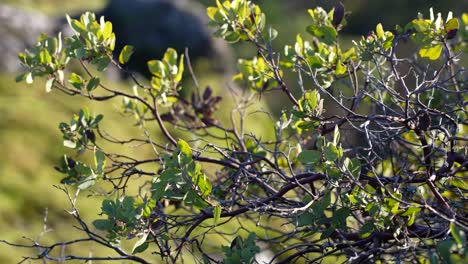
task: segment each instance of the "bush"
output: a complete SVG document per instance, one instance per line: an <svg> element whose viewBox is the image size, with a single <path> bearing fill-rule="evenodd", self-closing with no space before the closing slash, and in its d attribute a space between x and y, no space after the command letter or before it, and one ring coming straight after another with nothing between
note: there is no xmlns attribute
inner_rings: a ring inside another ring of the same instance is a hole
<svg viewBox="0 0 468 264"><path fill-rule="evenodd" d="M239 73L232 78L245 93L232 89L232 96L220 97L209 87L200 89L187 55L168 48L162 59L149 61L147 66L152 75L150 83L129 74L135 85L132 90L114 89L106 84L99 74L111 66L126 72L125 66L135 49L127 44L114 60L115 37L110 23L87 12L78 20L67 18L75 34L70 37L40 37L36 47L18 56L26 70L17 80L32 83L36 77L47 77L46 91L79 96L104 103L122 100L123 126L130 115L143 133L128 139L118 139L102 129L103 115L92 114L85 106L67 122L59 124L64 145L74 150L73 155L65 155L55 169L64 175L61 188L68 197L71 207L70 211L84 237L46 246L37 242L29 245L9 244L39 249L30 259L131 261L144 264L160 260L174 263L189 259L198 262L250 263L259 261L262 250L271 250L274 255L270 260L279 263L345 260L358 263L371 261L453 263L467 261L466 232L468 228L466 197L468 188L466 71L460 63L466 49L468 14L459 19L430 12L430 19L420 15L405 25L386 32L381 25L346 50L338 39L346 21L344 5L338 3L329 13L320 7L308 11L312 20L306 28L308 36L297 35L296 42L277 51L272 44L278 32L266 25L266 19L259 6L245 0L219 2L207 9L210 25L216 28L214 35L232 43L247 42L257 49L257 57L237 60ZM281 114L265 113L271 122L262 125L275 133L271 138L244 125L252 118L249 107L268 92L287 99ZM85 199L81 193L102 197L101 215L90 224L81 217L75 201ZM60 247L89 242L112 251L113 255L76 254L62 251ZM111 151L109 145L130 145L152 153L147 159L140 159L126 153ZM185 68L189 69L193 82L193 89L182 87ZM236 99L236 108L217 110L229 97ZM132 250L124 250L127 240L133 240ZM74 60L82 71L71 71ZM230 119L223 117L223 113L230 113Z"/></svg>

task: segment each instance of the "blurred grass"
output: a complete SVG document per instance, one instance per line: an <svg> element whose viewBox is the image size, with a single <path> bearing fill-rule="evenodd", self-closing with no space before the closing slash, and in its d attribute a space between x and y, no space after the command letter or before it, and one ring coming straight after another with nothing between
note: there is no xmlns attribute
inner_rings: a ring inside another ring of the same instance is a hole
<svg viewBox="0 0 468 264"><path fill-rule="evenodd" d="M0 130L0 148L4 151L1 155L0 168L0 231L2 238L18 242L22 236L37 236L42 228L45 208L49 208L48 213L48 225L55 229L69 232L60 233L55 232L45 236L48 241L56 240L74 232L69 225L70 219L62 209L69 208L65 195L51 186L59 182L60 176L51 168L64 150L60 143L59 131L57 127L59 120L68 120L73 107L76 103L65 103L56 95L45 96L44 89L38 89L15 83L12 76L6 75L0 75ZM0 263L12 263L21 259L17 258L22 255L17 248L8 248L0 243ZM87 202L84 206L84 212L90 212L95 202Z"/></svg>
<svg viewBox="0 0 468 264"><path fill-rule="evenodd" d="M135 122L132 117L123 117L118 113L120 100L115 100L104 103L94 102L77 97L69 97L54 91L46 94L43 81L38 81L32 86L22 83L15 83L11 75L0 75L0 115L0 148L5 151L1 154L0 167L0 228L1 238L13 242L27 242L19 238L26 236L36 239L43 227L45 209L48 208L47 226L54 231L45 234L41 241L47 243L80 237L78 232L71 226L76 222L63 210L71 208L65 194L52 186L59 183L61 175L52 168L63 153L74 154L63 147L58 124L62 121L68 122L73 113L86 105L92 113L103 113L102 129L119 138L142 137L141 130L131 125ZM211 83L215 95L220 94L224 97L223 107L230 109L235 106L227 94L223 94L223 78L217 75L206 74L198 79L202 88ZM100 202L98 198L87 198L85 193L78 201L78 206L88 223L97 218L100 211ZM273 128L262 127L268 116L256 113L247 124L247 131L273 136ZM20 260L20 256L28 254L23 249L8 247L0 243L0 263L14 263ZM151 149L134 148L117 145L104 144L105 149L140 158L151 156ZM85 245L68 248L75 253L83 252L86 256L91 249ZM111 86L123 90L129 90L130 85L125 82ZM145 178L132 183L130 193L136 193L139 183ZM165 143L160 132L152 131L160 136L153 137L159 142ZM229 113L219 113L225 123L229 120ZM190 139L186 133L178 131L175 135ZM250 110L253 114L264 106ZM212 245L228 244L220 241ZM206 167L207 170L214 171L218 169ZM187 87L191 81L188 77ZM101 255L103 250L97 250Z"/></svg>
<svg viewBox="0 0 468 264"><path fill-rule="evenodd" d="M31 10L41 12L50 15L58 16L62 16L66 13L72 14L86 10L97 10L104 7L109 0L85 0L81 1L63 0L1 0L0 2L7 4L13 5L27 10Z"/></svg>

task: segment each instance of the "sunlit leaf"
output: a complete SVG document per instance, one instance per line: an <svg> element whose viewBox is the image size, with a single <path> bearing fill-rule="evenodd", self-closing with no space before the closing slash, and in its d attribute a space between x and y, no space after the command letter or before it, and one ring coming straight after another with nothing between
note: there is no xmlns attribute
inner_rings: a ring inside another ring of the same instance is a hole
<svg viewBox="0 0 468 264"><path fill-rule="evenodd" d="M181 154L184 154L186 157L191 158L192 156L192 151L189 144L185 141L181 139L179 139L179 141L177 143L178 148Z"/></svg>
<svg viewBox="0 0 468 264"><path fill-rule="evenodd" d="M381 39L385 37L385 33L384 31L381 23L379 23L376 27L376 33L379 39L380 37Z"/></svg>
<svg viewBox="0 0 468 264"><path fill-rule="evenodd" d="M146 243L147 238L149 233L144 233L144 234L134 245L132 250L132 254L135 254L140 253L144 251L148 248L148 243Z"/></svg>
<svg viewBox="0 0 468 264"><path fill-rule="evenodd" d="M217 225L220 219L221 214L222 210L222 207L219 205L218 205L214 207L213 210L214 224Z"/></svg>
<svg viewBox="0 0 468 264"><path fill-rule="evenodd" d="M428 58L431 60L436 60L440 57L442 50L442 45L439 44L434 46L421 48L419 51L419 55L424 58Z"/></svg>
<svg viewBox="0 0 468 264"><path fill-rule="evenodd" d="M119 56L119 62L122 64L126 64L129 60L134 52L134 47L130 45L125 45L122 50Z"/></svg>

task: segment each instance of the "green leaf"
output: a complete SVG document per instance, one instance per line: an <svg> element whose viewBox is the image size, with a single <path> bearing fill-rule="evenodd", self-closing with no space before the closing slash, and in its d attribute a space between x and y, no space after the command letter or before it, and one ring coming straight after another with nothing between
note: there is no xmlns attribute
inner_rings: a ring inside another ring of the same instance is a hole
<svg viewBox="0 0 468 264"><path fill-rule="evenodd" d="M92 223L95 228L102 231L106 231L112 229L112 223L108 220L103 219L100 219L93 221L93 223Z"/></svg>
<svg viewBox="0 0 468 264"><path fill-rule="evenodd" d="M108 200L104 200L102 203L101 209L103 213L109 216L115 216L116 212L115 204L114 201Z"/></svg>
<svg viewBox="0 0 468 264"><path fill-rule="evenodd" d="M324 232L323 231L320 237L321 240L329 238L336 230L335 228L331 227L327 228Z"/></svg>
<svg viewBox="0 0 468 264"><path fill-rule="evenodd" d="M447 240L440 241L437 245L437 250L443 261L444 259L445 263L449 263L448 264L454 263L451 260L451 250L454 245L454 241L451 239L445 239Z"/></svg>
<svg viewBox="0 0 468 264"><path fill-rule="evenodd" d="M455 223L451 222L450 225L450 232L452 236L458 245L460 247L464 246L466 241L466 236L465 234Z"/></svg>
<svg viewBox="0 0 468 264"><path fill-rule="evenodd" d="M332 220L336 227L346 227L346 220L349 216L351 213L351 209L347 207L343 207L334 212Z"/></svg>
<svg viewBox="0 0 468 264"><path fill-rule="evenodd" d="M214 225L217 225L220 219L222 211L222 207L219 205L218 205L213 208Z"/></svg>
<svg viewBox="0 0 468 264"><path fill-rule="evenodd" d="M457 18L453 18L449 20L448 20L446 24L445 25L445 30L447 33L453 30L458 30L459 28L459 23Z"/></svg>
<svg viewBox="0 0 468 264"><path fill-rule="evenodd" d="M313 110L316 108L317 104L317 91L313 90L315 91L309 91L304 94L304 97L310 109Z"/></svg>
<svg viewBox="0 0 468 264"><path fill-rule="evenodd" d="M338 146L340 139L340 135L339 126L337 125L335 125L334 129L333 140L333 144L334 146Z"/></svg>
<svg viewBox="0 0 468 264"><path fill-rule="evenodd" d="M218 8L214 7L208 7L207 10L207 16L212 20L216 21L215 18L215 16L218 12Z"/></svg>
<svg viewBox="0 0 468 264"><path fill-rule="evenodd" d="M308 212L304 212L306 213L303 213L297 217L295 224L298 227L307 226L312 224L314 220L314 214Z"/></svg>
<svg viewBox="0 0 468 264"><path fill-rule="evenodd" d="M29 73L30 72L27 72L20 74L16 76L15 81L18 82L24 81Z"/></svg>
<svg viewBox="0 0 468 264"><path fill-rule="evenodd" d="M97 169L96 173L102 176L105 165L105 155L102 151L98 150L95 152L94 163L95 161L96 171Z"/></svg>
<svg viewBox="0 0 468 264"><path fill-rule="evenodd" d="M89 92L95 89L100 83L100 78L98 77L95 77L91 78L88 82L87 87L86 87Z"/></svg>
<svg viewBox="0 0 468 264"><path fill-rule="evenodd" d="M107 20L104 24L103 28L101 30L104 40L105 40L109 39L112 35L112 23L108 21Z"/></svg>
<svg viewBox="0 0 468 264"><path fill-rule="evenodd" d="M371 194L375 194L376 193L376 189L369 184L366 184L365 187L366 191Z"/></svg>
<svg viewBox="0 0 468 264"><path fill-rule="evenodd" d="M167 75L166 70L164 63L158 60L152 60L147 63L149 71L155 76L159 78L162 78L166 76Z"/></svg>
<svg viewBox="0 0 468 264"><path fill-rule="evenodd" d="M74 19L70 19L72 18L67 14L66 16L68 23L70 26L75 32L76 33L83 35L85 35L86 31L87 31L85 26L79 21Z"/></svg>
<svg viewBox="0 0 468 264"><path fill-rule="evenodd" d="M125 45L122 50L119 56L119 62L122 64L126 64L129 60L134 52L134 47L130 45Z"/></svg>
<svg viewBox="0 0 468 264"><path fill-rule="evenodd" d="M385 33L384 31L381 23L379 23L376 27L376 33L379 39L383 39L385 37Z"/></svg>
<svg viewBox="0 0 468 264"><path fill-rule="evenodd" d="M50 64L52 62L52 58L50 54L47 49L42 49L39 54L40 60L41 63L44 64Z"/></svg>
<svg viewBox="0 0 468 264"><path fill-rule="evenodd" d="M313 26L309 26L306 28L307 32L314 36L318 38L325 43L329 45L333 45L335 41L337 36L337 32L335 28L331 26L325 26L327 25L321 26L317 26L311 25Z"/></svg>
<svg viewBox="0 0 468 264"><path fill-rule="evenodd" d="M339 152L336 146L332 144L329 143L324 149L325 157L326 160L329 161L335 161L339 156Z"/></svg>
<svg viewBox="0 0 468 264"><path fill-rule="evenodd" d="M347 169L355 179L358 179L359 175L360 177L361 168L361 164L359 160L360 159L354 158L355 159L350 159L347 157L346 157L343 163L345 167L345 169Z"/></svg>
<svg viewBox="0 0 468 264"><path fill-rule="evenodd" d="M177 142L178 149L180 152L182 154L189 158L192 158L192 151L188 143L181 139Z"/></svg>
<svg viewBox="0 0 468 264"><path fill-rule="evenodd" d="M323 211L330 205L331 201L331 193L329 190L324 196L322 199L321 203L320 204L322 208L322 212Z"/></svg>
<svg viewBox="0 0 468 264"><path fill-rule="evenodd" d="M407 221L407 226L411 226L413 225L417 215L421 209L422 208L414 207L409 207L403 214L402 212L402 216L409 216L408 223Z"/></svg>
<svg viewBox="0 0 468 264"><path fill-rule="evenodd" d="M168 63L168 64L172 66L172 65L176 65L177 61L177 57L178 57L176 50L175 50L172 48L168 48L163 57L163 60Z"/></svg>
<svg viewBox="0 0 468 264"><path fill-rule="evenodd" d="M108 57L104 56L100 58L96 61L98 71L104 71L108 66L110 62L110 59Z"/></svg>
<svg viewBox="0 0 468 264"><path fill-rule="evenodd" d="M146 243L147 238L149 233L145 233L134 245L132 250L132 254L135 254L140 253L144 251L148 248L148 243Z"/></svg>
<svg viewBox="0 0 468 264"><path fill-rule="evenodd" d="M339 76L345 74L347 71L347 69L345 65L339 61L338 61L335 68L335 75Z"/></svg>
<svg viewBox="0 0 468 264"><path fill-rule="evenodd" d="M423 19L415 19L411 22L413 27L417 32L423 32L427 31L430 28L431 22Z"/></svg>
<svg viewBox="0 0 468 264"><path fill-rule="evenodd" d="M421 208L417 207L412 207L408 208L403 214L402 212L402 216L409 216L413 214L413 213L417 213L420 212Z"/></svg>
<svg viewBox="0 0 468 264"><path fill-rule="evenodd" d="M193 183L197 186L201 192L202 196L205 197L210 194L212 190L212 186L211 183L207 177L206 174L202 173L198 173L196 177L196 178L193 179Z"/></svg>
<svg viewBox="0 0 468 264"><path fill-rule="evenodd" d="M240 34L236 32L230 32L224 36L224 38L227 42L231 43L235 43L239 41L240 39Z"/></svg>
<svg viewBox="0 0 468 264"><path fill-rule="evenodd" d="M415 212L412 214L411 214L409 219L407 223L407 226L412 226L414 223L416 216L417 213Z"/></svg>
<svg viewBox="0 0 468 264"><path fill-rule="evenodd" d="M315 150L304 150L299 154L298 159L301 163L306 164L315 164L319 162L320 162L322 154L319 151Z"/></svg>
<svg viewBox="0 0 468 264"><path fill-rule="evenodd" d="M295 125L296 127L306 131L313 130L320 126L320 122L316 120L309 121L305 121L301 120L302 121L298 121Z"/></svg>
<svg viewBox="0 0 468 264"><path fill-rule="evenodd" d="M457 18L453 18L449 20L448 20L446 24L445 25L446 37L447 39L451 39L455 37L456 34L459 29L459 23Z"/></svg>
<svg viewBox="0 0 468 264"><path fill-rule="evenodd" d="M81 76L75 73L71 73L69 81L75 88L80 89L83 87L84 83L84 82Z"/></svg>
<svg viewBox="0 0 468 264"><path fill-rule="evenodd" d="M360 232L361 237L364 238L369 237L372 233L374 229L374 224L369 222L367 223L366 223L361 227Z"/></svg>
<svg viewBox="0 0 468 264"><path fill-rule="evenodd" d="M182 54L179 62L178 71L177 75L174 78L174 79L176 82L180 82L182 79L183 74L184 70L184 55Z"/></svg>
<svg viewBox="0 0 468 264"><path fill-rule="evenodd" d="M451 185L462 189L466 191L467 189L468 191L468 180L467 180L460 178L451 178L450 181Z"/></svg>
<svg viewBox="0 0 468 264"><path fill-rule="evenodd" d="M442 45L438 44L440 45L437 45L429 47L424 47L419 50L419 55L424 58L425 57L430 59L431 60L436 60L440 57L442 50Z"/></svg>

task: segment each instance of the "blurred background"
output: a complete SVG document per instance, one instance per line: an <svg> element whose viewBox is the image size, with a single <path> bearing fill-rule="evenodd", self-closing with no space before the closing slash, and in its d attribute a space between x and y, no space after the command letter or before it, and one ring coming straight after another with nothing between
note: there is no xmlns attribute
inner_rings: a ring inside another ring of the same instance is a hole
<svg viewBox="0 0 468 264"><path fill-rule="evenodd" d="M91 111L104 113L106 130L114 131L122 138L128 138L138 131L130 126L120 127L119 102L114 102L104 107L79 98L70 98L58 93L46 93L41 81L29 86L24 83L15 83L14 79L20 68L15 54L35 44L38 35L43 32L54 34L64 29L64 15L78 16L88 10L104 16L113 22L117 38L117 52L125 43L136 46L136 52L129 67L144 79L147 75L146 60L160 58L169 45L181 51L187 46L202 86L211 85L216 93L228 99L226 87L229 77L235 70L235 56L252 57L256 52L245 44L228 45L221 41L210 38L211 31L206 26L205 7L214 4L215 0L83 0L79 1L63 0L0 0L0 201L0 238L15 242L26 242L23 235L46 243L79 236L73 226L74 222L64 209L70 209L65 194L52 186L60 183L61 175L52 168L66 150L62 145L58 123L67 120L85 104ZM342 39L350 43L350 39L358 39L374 28L377 23L382 23L385 29L393 29L396 24L404 25L421 13L428 17L430 7L446 16L448 11L453 11L455 17L468 10L468 1L456 0L398 0L386 1L364 0L343 0L345 7L350 13ZM309 24L307 9L319 5L330 11L336 1L294 0L261 0L253 2L259 3L266 15L268 23L280 32L273 45L279 50L286 44L293 44L297 33L306 36L305 27ZM0 263L15 263L31 251L0 245ZM95 198L84 198L78 204L85 219L96 219L101 204ZM108 82L123 89L129 86L128 81L117 73L107 74ZM261 109L276 112L285 102L270 100L266 97L262 99ZM94 250L90 244L76 249L86 254ZM191 82L186 82L188 87L193 86ZM132 149L125 149L129 152L137 152Z"/></svg>

